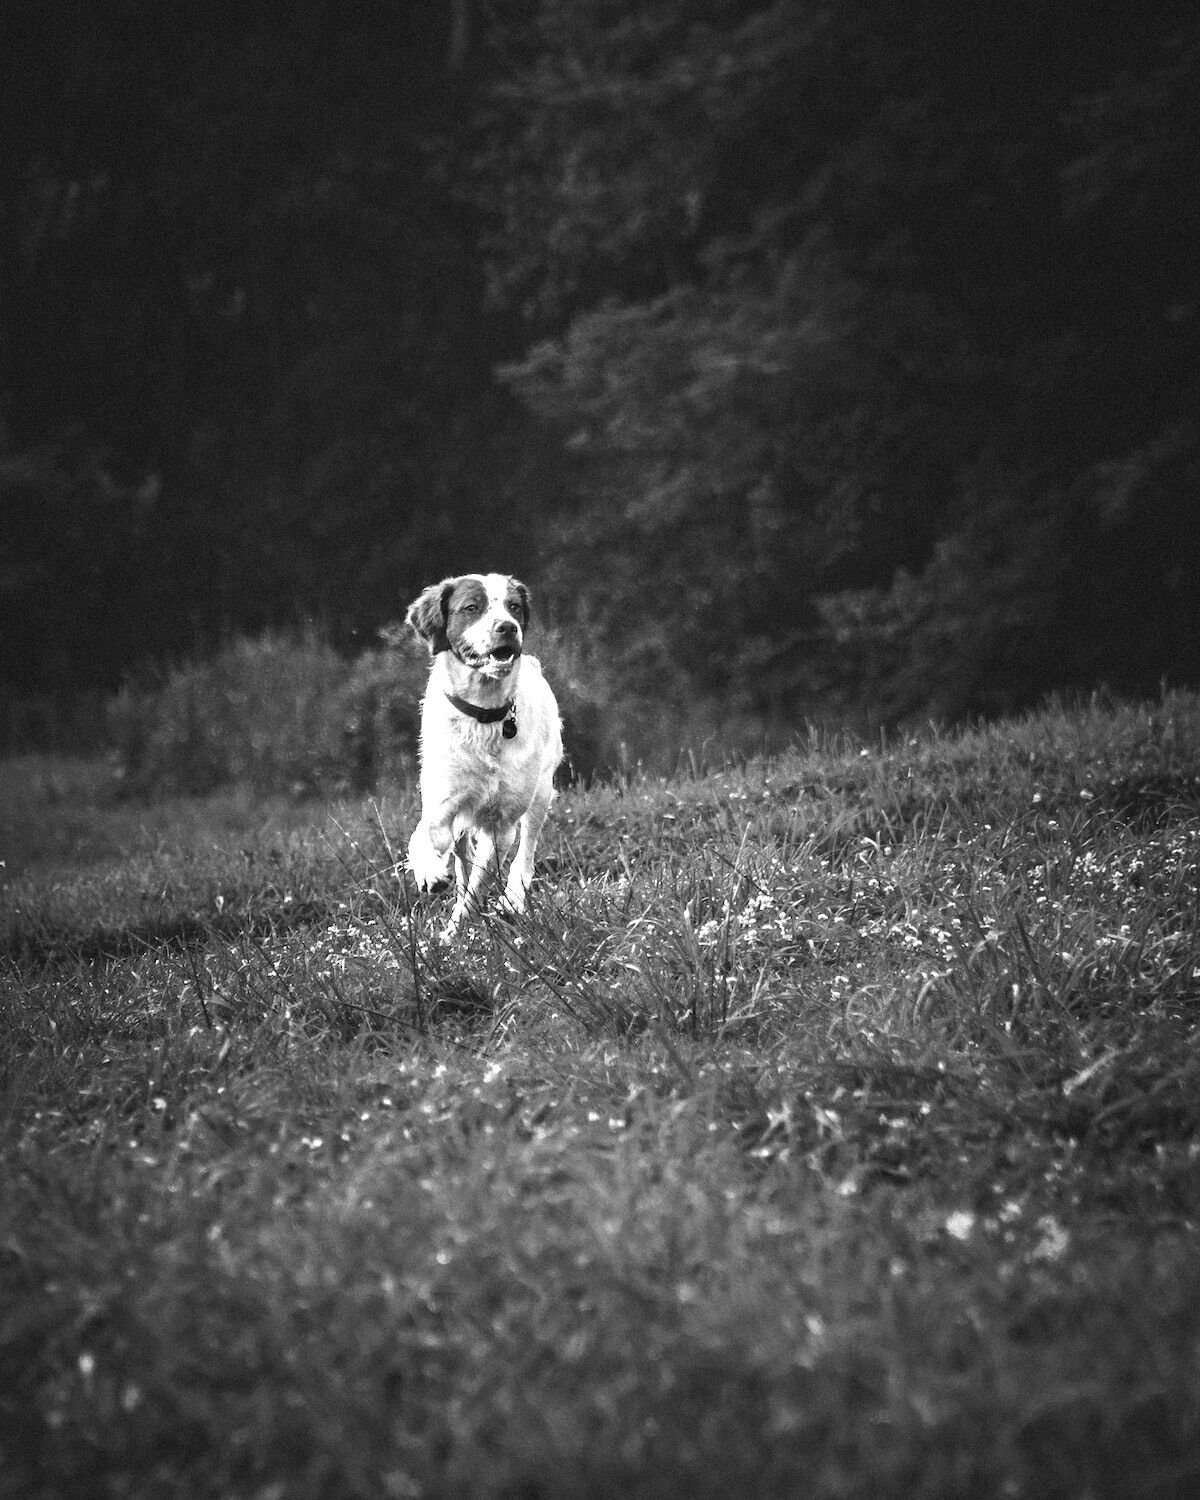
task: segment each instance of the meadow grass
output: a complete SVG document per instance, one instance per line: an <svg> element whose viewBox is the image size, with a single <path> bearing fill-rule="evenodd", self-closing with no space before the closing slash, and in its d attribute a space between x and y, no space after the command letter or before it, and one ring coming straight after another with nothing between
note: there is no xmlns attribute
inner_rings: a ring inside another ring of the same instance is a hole
<svg viewBox="0 0 1200 1500"><path fill-rule="evenodd" d="M411 796L307 808L178 803L134 815L89 795L86 777L22 799L23 829L42 818L48 851L0 888L3 1055L0 1147L0 1494L27 1496L717 1496L1181 1496L1200 1487L1200 700L1176 694L1153 706L1052 708L1022 721L873 743L819 737L778 757L566 793L555 806L527 919L482 922L453 950L435 944L438 910L410 901L394 870L415 810Z"/></svg>

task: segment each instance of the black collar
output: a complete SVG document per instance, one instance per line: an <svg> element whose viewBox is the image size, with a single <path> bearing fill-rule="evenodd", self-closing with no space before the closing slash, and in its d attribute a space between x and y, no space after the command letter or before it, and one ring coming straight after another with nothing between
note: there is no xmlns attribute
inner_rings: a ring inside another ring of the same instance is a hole
<svg viewBox="0 0 1200 1500"><path fill-rule="evenodd" d="M486 708L473 704L457 695L446 693L447 700L459 711L482 723L489 724L504 720L502 732L504 738L509 739L515 737L517 730L515 707L515 699L497 708Z"/></svg>
<svg viewBox="0 0 1200 1500"><path fill-rule="evenodd" d="M502 706L494 708L481 707L453 694L447 693L446 696L451 704L458 710L482 723L494 723L507 718L514 707L512 700Z"/></svg>

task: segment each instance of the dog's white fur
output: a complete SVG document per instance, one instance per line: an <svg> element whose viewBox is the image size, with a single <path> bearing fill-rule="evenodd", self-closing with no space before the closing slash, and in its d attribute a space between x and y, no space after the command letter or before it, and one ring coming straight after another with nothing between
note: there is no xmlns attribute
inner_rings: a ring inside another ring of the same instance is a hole
<svg viewBox="0 0 1200 1500"><path fill-rule="evenodd" d="M520 840L508 870L503 899L506 910L523 913L532 877L536 845L553 796L553 775L563 756L559 708L536 658L523 654L524 631L529 619L529 590L515 578L496 573L463 575L428 587L408 609L407 623L429 646L433 663L422 704L420 742L422 816L409 842L408 867L421 891L436 891L448 886L452 862L458 898L441 937L452 940L469 914L479 911L515 840ZM512 706L505 717L515 723L515 734L506 737L504 718L484 723L450 701L452 696L485 712Z"/></svg>

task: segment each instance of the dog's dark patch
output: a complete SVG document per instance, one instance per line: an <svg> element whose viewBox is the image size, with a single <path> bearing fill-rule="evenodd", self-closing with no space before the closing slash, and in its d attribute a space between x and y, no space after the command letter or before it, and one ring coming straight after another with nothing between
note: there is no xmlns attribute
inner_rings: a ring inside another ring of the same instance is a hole
<svg viewBox="0 0 1200 1500"><path fill-rule="evenodd" d="M447 626L449 599L453 585L453 581L428 587L409 608L406 617L408 625L426 642L432 655L449 649Z"/></svg>

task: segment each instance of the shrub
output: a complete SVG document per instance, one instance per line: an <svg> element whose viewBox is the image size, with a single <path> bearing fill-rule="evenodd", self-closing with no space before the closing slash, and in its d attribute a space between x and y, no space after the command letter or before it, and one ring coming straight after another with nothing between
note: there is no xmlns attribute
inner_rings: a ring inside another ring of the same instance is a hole
<svg viewBox="0 0 1200 1500"><path fill-rule="evenodd" d="M348 780L355 790L366 791L387 783L404 783L415 773L420 719L420 703L429 667L425 650L412 640L404 624L394 622L380 630L382 645L363 652L355 661L349 680L349 709L344 750Z"/></svg>
<svg viewBox="0 0 1200 1500"><path fill-rule="evenodd" d="M205 794L226 783L245 783L262 793L279 792L300 796L337 791L347 787L346 727L352 716L350 665L327 643L311 632L298 639L276 631L255 638L232 640L212 658L179 666L157 685L127 685L110 706L110 729L127 790L139 794Z"/></svg>
<svg viewBox="0 0 1200 1500"><path fill-rule="evenodd" d="M530 651L538 658L557 699L562 719L567 776L587 782L620 766L622 759L622 743L632 732L632 721L636 711L631 698L623 689L611 660L602 656L589 641L552 626L540 626L530 642Z"/></svg>

